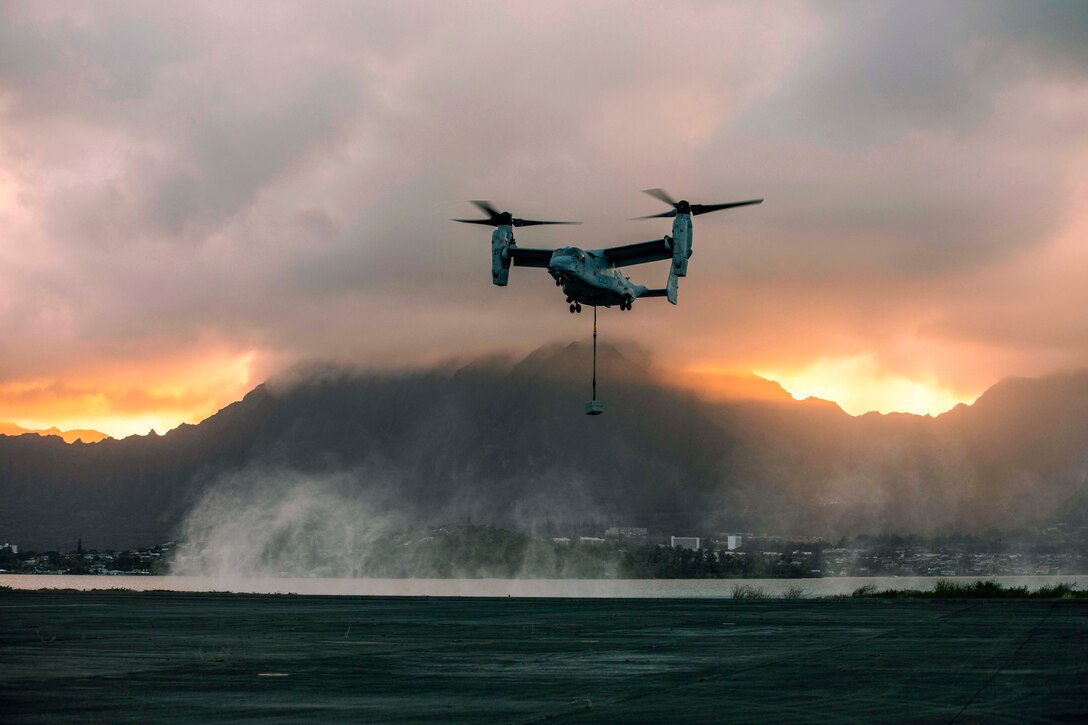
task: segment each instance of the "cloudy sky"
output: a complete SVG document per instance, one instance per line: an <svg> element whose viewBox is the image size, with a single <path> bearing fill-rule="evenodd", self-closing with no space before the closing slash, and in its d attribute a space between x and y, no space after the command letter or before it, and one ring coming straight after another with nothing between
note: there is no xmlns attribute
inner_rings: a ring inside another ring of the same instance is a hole
<svg viewBox="0 0 1088 725"><path fill-rule="evenodd" d="M514 269L508 289L490 285L489 229L448 222L475 213L465 200L483 198L525 217L583 219L583 226L521 229L521 245L601 247L661 237L669 221L628 221L664 208L638 190L658 186L698 203L765 197L765 204L696 218L695 253L676 308L652 299L601 317L604 339L637 341L678 378L705 381L715 374L750 370L780 381L796 396L821 395L856 413L871 409L937 412L973 398L1000 378L1088 366L1088 4L1082 2L545 2L397 2L0 3L0 418L30 426L95 427L117 436L199 420L274 373L304 359L344 360L376 368L420 366L588 337L590 319L569 314L561 294L540 270ZM633 268L634 280L661 287L666 266Z"/></svg>

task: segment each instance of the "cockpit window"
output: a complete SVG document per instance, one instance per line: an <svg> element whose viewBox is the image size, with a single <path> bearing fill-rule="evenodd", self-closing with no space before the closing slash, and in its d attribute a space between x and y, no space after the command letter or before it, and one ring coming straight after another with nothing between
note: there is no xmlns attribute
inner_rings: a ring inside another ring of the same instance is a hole
<svg viewBox="0 0 1088 725"><path fill-rule="evenodd" d="M585 253L580 249L569 247L557 249L555 254L558 256L566 256L573 257L581 261L585 259Z"/></svg>

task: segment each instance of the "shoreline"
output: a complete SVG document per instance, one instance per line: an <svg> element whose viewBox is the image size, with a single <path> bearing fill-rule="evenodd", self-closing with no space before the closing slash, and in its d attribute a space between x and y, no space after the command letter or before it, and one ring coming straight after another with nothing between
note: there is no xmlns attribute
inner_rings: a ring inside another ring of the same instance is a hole
<svg viewBox="0 0 1088 725"><path fill-rule="evenodd" d="M786 580L771 579L689 580L455 579L437 580L415 579L231 579L142 576L124 578L87 575L0 575L0 591L57 592L109 592L294 596L508 599L738 599L742 600L897 599L1088 599L1083 576L980 578L834 578ZM176 584L172 586L155 586L156 580ZM817 582L824 584L824 588L812 586Z"/></svg>

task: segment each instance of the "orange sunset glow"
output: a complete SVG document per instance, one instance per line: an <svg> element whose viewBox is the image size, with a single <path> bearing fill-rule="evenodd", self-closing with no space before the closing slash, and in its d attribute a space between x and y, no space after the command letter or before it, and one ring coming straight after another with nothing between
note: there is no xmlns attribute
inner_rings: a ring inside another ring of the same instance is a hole
<svg viewBox="0 0 1088 725"><path fill-rule="evenodd" d="M934 378L923 380L914 380L882 371L870 356L863 355L850 358L822 359L796 372L761 371L761 375L777 381L797 400L813 397L835 402L847 413L858 415L873 411L883 413L899 412L923 415L936 415L946 411L958 404L973 402L977 394L959 394L947 388Z"/></svg>
<svg viewBox="0 0 1088 725"><path fill-rule="evenodd" d="M713 401L746 400L782 400L785 394L797 401L812 397L833 402L850 415L862 415L869 412L889 413L896 412L924 415L938 415L962 403L971 404L979 393L957 393L948 389L933 378L916 380L882 371L871 356L861 355L849 358L824 359L798 370L757 370L754 374L707 367L688 370L689 387L699 395ZM781 390L768 382L778 383Z"/></svg>
<svg viewBox="0 0 1088 725"><path fill-rule="evenodd" d="M197 423L223 407L241 398L255 384L249 376L254 353L249 352L238 355L210 356L197 360L165 361L152 364L141 370L125 370L101 371L86 378L75 377L66 385L55 385L46 380L0 385L0 419L31 430L55 427L62 430L81 429L95 430L116 438L153 431L162 434L184 423Z"/></svg>

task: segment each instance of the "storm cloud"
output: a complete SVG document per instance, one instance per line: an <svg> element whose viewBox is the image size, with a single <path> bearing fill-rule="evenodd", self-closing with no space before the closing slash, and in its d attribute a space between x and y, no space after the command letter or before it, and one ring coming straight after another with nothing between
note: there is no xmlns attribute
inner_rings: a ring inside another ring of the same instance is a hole
<svg viewBox="0 0 1088 725"><path fill-rule="evenodd" d="M608 336L638 340L669 367L790 372L827 360L867 356L884 374L931 381L968 400L1000 377L1088 365L1087 292L1088 186L1088 10L1083 3L923 2L829 3L482 3L156 4L25 3L0 4L0 419L43 423L102 420L183 420L205 415L302 357L344 359L378 367L413 366L501 351L524 352L547 340L584 338L587 321L569 315L546 276L516 268L510 289L491 287L486 232L447 221L473 213L464 200L484 197L523 216L584 219L582 227L523 230L518 241L527 246L605 246L660 237L666 224L626 220L661 208L638 189L659 186L701 203L765 196L764 205L698 218L693 263L678 309L645 301L632 314L601 319ZM98 406L82 417L63 390L79 390ZM632 278L657 286L666 272L657 266L631 270Z"/></svg>

